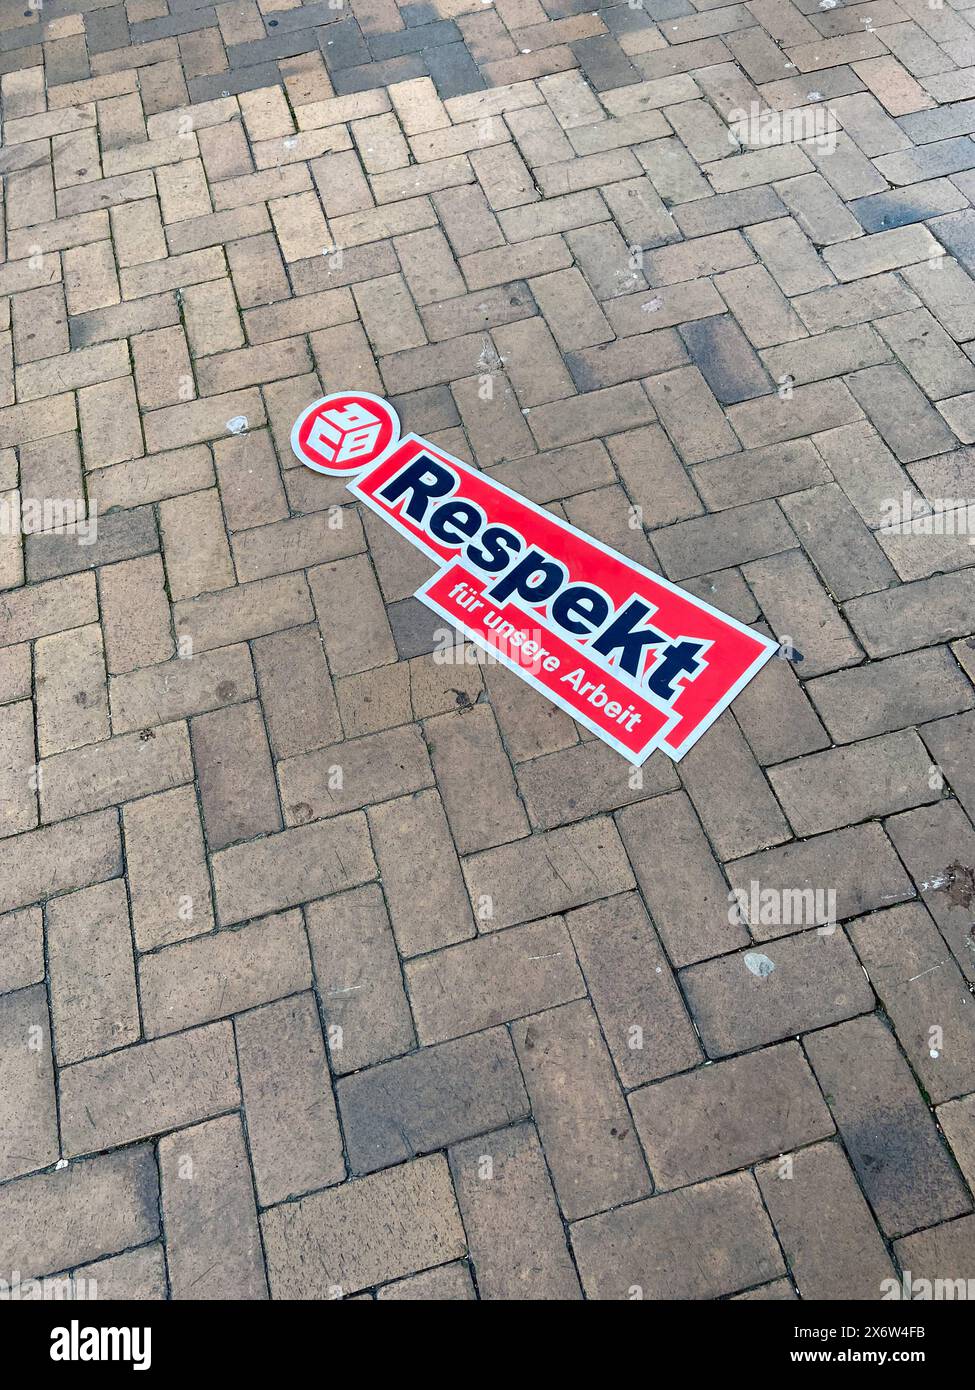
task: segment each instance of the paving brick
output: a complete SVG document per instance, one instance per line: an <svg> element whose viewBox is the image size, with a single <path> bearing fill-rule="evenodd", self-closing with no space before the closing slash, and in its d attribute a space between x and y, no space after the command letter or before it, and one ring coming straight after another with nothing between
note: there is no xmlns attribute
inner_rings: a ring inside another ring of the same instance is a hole
<svg viewBox="0 0 975 1390"><path fill-rule="evenodd" d="M4 911L32 903L117 876L121 869L121 847L116 816L109 811L38 829L4 841L0 846L0 866L3 870L3 891L0 895L0 907Z"/></svg>
<svg viewBox="0 0 975 1390"><path fill-rule="evenodd" d="M804 835L824 831L878 814L888 814L939 799L939 791L930 787L930 756L914 732L905 730L816 754L770 771L771 783L797 833Z"/></svg>
<svg viewBox="0 0 975 1390"><path fill-rule="evenodd" d="M392 84L388 94L405 134L412 135L446 126L450 119L436 92L435 86L427 76Z"/></svg>
<svg viewBox="0 0 975 1390"><path fill-rule="evenodd" d="M686 367L650 379L647 383L647 391L664 425L686 463L691 464L735 451L739 443L728 425L718 404L697 367ZM698 403L693 415L687 409L687 401L692 394Z"/></svg>
<svg viewBox="0 0 975 1390"><path fill-rule="evenodd" d="M357 813L324 823L290 829L218 852L211 860L218 915L221 925L228 925L336 892L377 876L363 816Z"/></svg>
<svg viewBox="0 0 975 1390"><path fill-rule="evenodd" d="M297 824L359 808L380 799L416 791L434 782L426 747L416 727L406 727L365 737L285 760L279 766L281 796L286 824Z"/></svg>
<svg viewBox="0 0 975 1390"><path fill-rule="evenodd" d="M436 792L428 789L369 811L369 825L382 875L394 934L401 954L409 956L465 939L475 934L470 905L465 892L443 807ZM415 884L418 867L438 864L436 880L428 880L425 894L417 896Z"/></svg>
<svg viewBox="0 0 975 1390"><path fill-rule="evenodd" d="M26 570L28 580L42 580L61 574L122 560L158 549L158 539L155 520L149 508L139 508L107 517L98 527L98 537L96 541L93 523L89 533L89 550L67 528L28 536L26 544Z"/></svg>
<svg viewBox="0 0 975 1390"><path fill-rule="evenodd" d="M768 393L772 384L741 330L730 315L717 318L699 320L683 327L681 335L695 364L699 368L717 400L725 405Z"/></svg>
<svg viewBox="0 0 975 1390"><path fill-rule="evenodd" d="M365 1173L523 1118L529 1107L509 1037L504 1029L496 1029L426 1048L415 1054L339 1080L336 1088L352 1172Z"/></svg>
<svg viewBox="0 0 975 1390"><path fill-rule="evenodd" d="M975 1107L972 1096L951 1102L937 1108L938 1121L966 1179L970 1185L975 1166L973 1162L975 1154Z"/></svg>
<svg viewBox="0 0 975 1390"><path fill-rule="evenodd" d="M136 734L121 735L101 743L57 754L42 760L41 811L44 821L56 821L191 781L193 774L185 725L176 723L160 726L147 740Z"/></svg>
<svg viewBox="0 0 975 1390"><path fill-rule="evenodd" d="M236 704L198 716L191 723L192 746L199 782L205 832L211 852L235 842L280 829L282 822L271 759L259 705L255 703Z"/></svg>
<svg viewBox="0 0 975 1390"><path fill-rule="evenodd" d="M694 485L712 510L718 510L799 490L805 486L828 481L829 473L818 452L809 440L799 439L732 454L699 465L693 469Z"/></svg>
<svg viewBox="0 0 975 1390"><path fill-rule="evenodd" d="M591 1218L572 1226L572 1242L586 1296L591 1299L660 1298L697 1299L715 1297L768 1280L783 1272L782 1257L751 1174L735 1174L672 1193L666 1193Z"/></svg>
<svg viewBox="0 0 975 1390"><path fill-rule="evenodd" d="M311 984L308 952L299 914L293 913L271 918L236 931L212 933L144 956L140 962L140 992L147 1036L156 1036L204 1023L297 992Z"/></svg>
<svg viewBox="0 0 975 1390"><path fill-rule="evenodd" d="M573 723L562 710L541 698L522 681L500 666L486 666L485 679L502 732L513 758L536 756L541 753L572 745L578 740ZM444 670L457 670L445 666Z"/></svg>
<svg viewBox="0 0 975 1390"><path fill-rule="evenodd" d="M138 1041L141 1033L128 905L123 880L118 879L63 897L49 904L47 926L47 945L51 985L52 1017L59 1067Z"/></svg>
<svg viewBox="0 0 975 1390"><path fill-rule="evenodd" d="M339 1075L408 1051L414 1043L413 1026L389 920L380 890L372 885L309 906L306 910L308 932L332 1068Z"/></svg>
<svg viewBox="0 0 975 1390"><path fill-rule="evenodd" d="M4 837L31 829L38 824L37 785L32 707L29 699L0 707L0 803L3 809L0 819L0 832Z"/></svg>
<svg viewBox="0 0 975 1390"><path fill-rule="evenodd" d="M226 1022L126 1048L61 1070L60 1077L61 1117L64 1151L70 1156L125 1143L155 1133L170 1130L215 1113L236 1108L240 1101L231 1025Z"/></svg>
<svg viewBox="0 0 975 1390"><path fill-rule="evenodd" d="M431 1155L360 1180L272 1208L261 1216L261 1224L272 1296L283 1299L301 1294L325 1298L351 1294L385 1280L396 1278L466 1254L465 1237L444 1156Z"/></svg>
<svg viewBox="0 0 975 1390"><path fill-rule="evenodd" d="M882 1282L892 1274L892 1264L842 1149L835 1143L819 1143L757 1168L756 1177L794 1278L803 1298L875 1301L881 1296Z"/></svg>
<svg viewBox="0 0 975 1390"><path fill-rule="evenodd" d="M253 1010L235 1022L243 1095L248 1117L248 1136L253 1156L258 1197L265 1206L344 1179L345 1166L319 1021L312 997L304 994Z"/></svg>
<svg viewBox="0 0 975 1390"><path fill-rule="evenodd" d="M912 904L894 908L851 925L851 936L902 1044L929 1097L935 1103L955 1097L969 1089L975 1018L970 1005L970 995L958 967L950 957L945 960L943 940L923 907Z"/></svg>
<svg viewBox="0 0 975 1390"><path fill-rule="evenodd" d="M798 1297L790 1278L781 1278L743 1293L732 1295L729 1301L787 1301L794 1300Z"/></svg>
<svg viewBox="0 0 975 1390"><path fill-rule="evenodd" d="M100 1298L127 1299L128 1298L149 1301L165 1300L167 1291L165 1263L161 1244L152 1244L76 1268L72 1275L76 1281L91 1280L98 1289Z"/></svg>
<svg viewBox="0 0 975 1390"><path fill-rule="evenodd" d="M529 833L529 824L516 790L515 784L493 715L486 706L476 706L460 713L445 715L427 723L425 732L446 811L459 853L466 854L518 839ZM470 805L470 787L475 779L482 789L482 800L476 808Z"/></svg>
<svg viewBox="0 0 975 1390"><path fill-rule="evenodd" d="M937 262L923 262L901 269L902 276L932 312L945 330L959 342L967 338L975 307L975 286L966 271L952 257L943 257Z"/></svg>
<svg viewBox="0 0 975 1390"><path fill-rule="evenodd" d="M938 215L957 211L965 206L962 193L946 178L924 181L886 193L878 193L855 201L851 206L853 213L867 232L876 233L891 228L920 222Z"/></svg>
<svg viewBox="0 0 975 1390"><path fill-rule="evenodd" d="M665 525L701 513L701 501L663 430L658 426L650 426L644 429L628 431L609 438L608 446L624 487L635 505L641 507L644 524L652 527Z"/></svg>
<svg viewBox="0 0 975 1390"><path fill-rule="evenodd" d="M138 948L145 950L210 930L213 922L209 879L207 873L196 798L191 788L181 788L129 803L122 811L133 930ZM180 870L174 873L173 866L179 864Z"/></svg>
<svg viewBox="0 0 975 1390"><path fill-rule="evenodd" d="M72 1163L65 1171L41 1173L4 1185L0 1194L3 1240L1 1250L5 1269L17 1270L24 1280L76 1266L105 1253L124 1250L159 1236L158 1174L151 1146L144 1145Z"/></svg>
<svg viewBox="0 0 975 1390"><path fill-rule="evenodd" d="M278 758L304 753L333 742L340 732L339 718L324 658L320 637L315 628L306 627L269 635L258 639L252 646L265 720L274 755Z"/></svg>
<svg viewBox="0 0 975 1390"><path fill-rule="evenodd" d="M454 1147L449 1153L450 1165L478 1277L478 1287L482 1297L525 1299L580 1299L579 1281L571 1261L539 1139L532 1125L519 1125Z"/></svg>
<svg viewBox="0 0 975 1390"><path fill-rule="evenodd" d="M975 368L926 308L880 320L877 328L926 395L936 402L946 396L971 391L975 385Z"/></svg>
<svg viewBox="0 0 975 1390"><path fill-rule="evenodd" d="M967 713L962 713L927 726L924 733L925 742L954 789L956 795L970 816L975 808L975 787L966 763L969 758L975 729L971 716Z"/></svg>
<svg viewBox="0 0 975 1390"><path fill-rule="evenodd" d="M419 1275L410 1275L408 1279L400 1279L377 1290L376 1297L383 1301L396 1300L451 1302L473 1301L476 1296L469 1267L462 1260L450 1265L439 1265L434 1269L428 1269ZM372 1294L352 1294L356 1298L370 1298Z"/></svg>
<svg viewBox="0 0 975 1390"><path fill-rule="evenodd" d="M767 369L778 382L788 380L797 385L872 366L890 360L890 351L872 327L867 324L824 332L813 339L805 339L769 350L761 355Z"/></svg>
<svg viewBox="0 0 975 1390"><path fill-rule="evenodd" d="M585 990L570 940L560 919L553 918L453 946L412 961L406 964L406 978L421 1043L432 1043L473 1032L501 1021L507 1021L581 997Z"/></svg>
<svg viewBox="0 0 975 1390"><path fill-rule="evenodd" d="M851 670L822 677L806 687L835 742L849 742L956 713L971 706L972 688L945 647L927 649L915 655L896 656Z"/></svg>
<svg viewBox="0 0 975 1390"><path fill-rule="evenodd" d="M637 895L631 894L575 910L565 919L618 1074L624 1086L637 1085L694 1066L701 1058L701 1051L681 997L654 930Z"/></svg>
<svg viewBox="0 0 975 1390"><path fill-rule="evenodd" d="M321 566L311 571L309 579L330 668L335 676L347 674L395 659L395 648L378 589L367 559L363 557L353 557Z"/></svg>
<svg viewBox="0 0 975 1390"><path fill-rule="evenodd" d="M727 886L687 797L680 792L620 812L618 823L649 908L671 960L679 965L703 958L744 943L747 937L740 923L732 923L724 906L728 899ZM676 862L675 855L685 867L680 887L672 882L667 865Z"/></svg>
<svg viewBox="0 0 975 1390"><path fill-rule="evenodd" d="M716 1058L827 1025L872 1009L875 998L846 936L841 929L831 933L807 932L784 938L764 952L742 952L686 967L680 974L681 983L708 1056Z"/></svg>
<svg viewBox="0 0 975 1390"><path fill-rule="evenodd" d="M464 873L482 930L495 930L546 914L562 911L633 887L633 881L617 832L610 821L598 818L580 825L533 836L529 840L480 852L465 860Z"/></svg>
<svg viewBox="0 0 975 1390"><path fill-rule="evenodd" d="M775 502L763 501L698 518L692 518L655 533L654 544L666 574L675 579L684 579L711 569L744 563L768 554L790 549L794 542L794 533Z"/></svg>
<svg viewBox="0 0 975 1390"><path fill-rule="evenodd" d="M548 327L542 318L537 317L493 328L492 335L497 351L504 361L506 374L523 409L562 399L574 393L573 381L566 369Z"/></svg>
<svg viewBox="0 0 975 1390"><path fill-rule="evenodd" d="M802 657L803 674L808 676L858 663L862 654L849 628L835 607L804 554L797 549L748 564L744 570L745 577L762 606L764 613L780 642L789 642Z"/></svg>
<svg viewBox="0 0 975 1390"><path fill-rule="evenodd" d="M818 429L836 428L861 418L860 408L843 381L836 380L798 387L789 394L777 394L731 406L728 411L728 418L745 448L754 448L807 435ZM857 382L866 374L862 373L852 379ZM875 368L869 370L879 372L892 369Z"/></svg>
<svg viewBox="0 0 975 1390"><path fill-rule="evenodd" d="M610 756L607 748L598 741L591 741L537 757L517 770L519 790L525 802L533 825L542 829L549 829L562 823L585 819L594 814L675 789L678 784L674 771L661 761L637 778Z"/></svg>
<svg viewBox="0 0 975 1390"><path fill-rule="evenodd" d="M887 587L895 580L894 568L841 489L832 483L792 495L781 503L791 525L834 596L842 601Z"/></svg>
<svg viewBox="0 0 975 1390"><path fill-rule="evenodd" d="M30 908L0 916L0 941L3 945L3 959L0 968L0 994L5 994L42 981L45 974L43 921L40 909Z"/></svg>
<svg viewBox="0 0 975 1390"><path fill-rule="evenodd" d="M511 1030L561 1207L570 1221L617 1203L646 1195L652 1187L592 1008L582 1000L520 1022ZM574 1082L570 1093L566 1080L571 1074Z"/></svg>
<svg viewBox="0 0 975 1390"><path fill-rule="evenodd" d="M478 377L455 383L452 389L452 394L465 425L473 456L479 464L487 466L532 453L534 449L532 438L513 392L504 377L500 377L489 401L483 401L481 393L484 378Z"/></svg>
<svg viewBox="0 0 975 1390"><path fill-rule="evenodd" d="M236 1297L256 1300L266 1296L266 1285L252 1182L240 1117L230 1115L164 1137L160 1142L161 1207L169 1244L174 1248L167 1261L174 1299Z"/></svg>
<svg viewBox="0 0 975 1390"><path fill-rule="evenodd" d="M170 600L191 598L205 592L226 587L234 582L234 573L224 527L219 495L216 489L212 489L161 502L159 513Z"/></svg>
<svg viewBox="0 0 975 1390"><path fill-rule="evenodd" d="M464 285L444 235L439 229L426 229L396 239L396 251L413 298L418 305L428 304L463 293Z"/></svg>
<svg viewBox="0 0 975 1390"><path fill-rule="evenodd" d="M116 732L121 733L167 723L239 700L252 699L256 692L251 662L246 647L237 645L176 662L169 662L111 677L110 696L113 724Z"/></svg>
<svg viewBox="0 0 975 1390"><path fill-rule="evenodd" d="M956 801L942 801L891 818L886 827L921 895L968 980L975 979L975 961L969 928L967 863L975 840L970 821Z"/></svg>
<svg viewBox="0 0 975 1390"><path fill-rule="evenodd" d="M0 1151L0 1173L4 1179L14 1178L54 1162L59 1152L50 1028L45 987L42 983L0 998L0 1032L2 1065L4 1133Z"/></svg>
<svg viewBox="0 0 975 1390"><path fill-rule="evenodd" d="M787 1042L640 1088L629 1097L630 1108L658 1191L686 1185L755 1163L756 1159L799 1147L834 1133L832 1118L797 1043Z"/></svg>
<svg viewBox="0 0 975 1390"><path fill-rule="evenodd" d="M173 616L177 637L184 641L189 638L196 653L262 636L278 630L305 625L315 617L304 576L297 574L276 577L182 602L175 607Z"/></svg>
<svg viewBox="0 0 975 1390"><path fill-rule="evenodd" d="M725 858L781 842L790 836L786 822L745 739L732 718L710 729L682 763L681 779L717 852Z"/></svg>
<svg viewBox="0 0 975 1390"><path fill-rule="evenodd" d="M853 1020L806 1040L807 1055L827 1099L855 1171L882 1230L890 1237L970 1211L971 1201L935 1127L934 1120L891 1034L878 1017ZM885 1136L884 1163L877 1165L874 1154L878 1135ZM860 1064L850 1066L853 1055Z"/></svg>
<svg viewBox="0 0 975 1390"><path fill-rule="evenodd" d="M924 1297L927 1289L935 1290L939 1287L958 1290L958 1279L966 1281L970 1277L972 1241L975 1230L975 1220L969 1216L896 1241L895 1253L904 1271L903 1287L909 1271L911 1280L909 1297Z"/></svg>
<svg viewBox="0 0 975 1390"><path fill-rule="evenodd" d="M913 889L887 837L877 823L867 823L773 848L727 864L728 877L753 937L760 941L788 935L798 926L825 926L914 895Z"/></svg>

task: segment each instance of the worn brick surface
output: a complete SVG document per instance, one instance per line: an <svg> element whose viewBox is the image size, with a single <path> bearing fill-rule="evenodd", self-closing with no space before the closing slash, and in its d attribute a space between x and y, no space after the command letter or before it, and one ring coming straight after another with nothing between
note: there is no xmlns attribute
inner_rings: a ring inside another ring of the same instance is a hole
<svg viewBox="0 0 975 1390"><path fill-rule="evenodd" d="M632 1093L630 1105L658 1190L680 1186L751 1164L757 1155L782 1152L828 1135L834 1127L813 1077L795 1045L787 1043L674 1077Z"/></svg>
<svg viewBox="0 0 975 1390"><path fill-rule="evenodd" d="M0 1270L88 1272L121 1298L445 1298L875 1298L892 1270L975 1278L973 1097L975 630L972 468L975 431L975 9L886 0L879 5L543 0L353 0L352 12L310 0L201 5L189 0L62 0L0 12L0 109L4 133L0 282L0 504L41 503L38 526L0 526ZM333 480L299 468L288 444L293 418L318 395L346 387L394 396L404 424L780 643L783 649L677 767L658 752L639 773L498 664L444 643L414 594L431 565ZM89 534L57 524L67 503L83 506ZM826 136L811 140L791 121L814 112Z"/></svg>

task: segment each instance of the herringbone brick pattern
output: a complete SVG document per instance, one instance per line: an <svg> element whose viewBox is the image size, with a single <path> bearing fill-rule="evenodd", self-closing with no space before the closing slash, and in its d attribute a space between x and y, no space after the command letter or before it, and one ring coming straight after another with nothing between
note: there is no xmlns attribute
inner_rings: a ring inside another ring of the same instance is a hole
<svg viewBox="0 0 975 1390"><path fill-rule="evenodd" d="M657 0L593 7L592 0L258 0L64 0L38 8L2 0L4 260L0 268L0 490L8 519L0 546L0 1278L76 1272L109 1298L866 1298L893 1276L975 1278L975 778L975 574L967 513L975 478L975 7L910 0ZM499 666L449 643L412 594L429 572L423 557L289 453L291 422L321 392L343 387L387 395L412 428L784 644L780 653L678 767L657 753L639 774ZM71 499L97 509L97 537L61 525Z"/></svg>

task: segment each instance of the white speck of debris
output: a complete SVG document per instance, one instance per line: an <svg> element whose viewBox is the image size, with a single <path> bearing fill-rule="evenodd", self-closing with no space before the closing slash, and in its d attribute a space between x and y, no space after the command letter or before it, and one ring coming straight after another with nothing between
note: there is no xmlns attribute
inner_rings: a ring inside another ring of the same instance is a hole
<svg viewBox="0 0 975 1390"><path fill-rule="evenodd" d="M648 313L655 312L662 307L662 300L658 297L645 301L641 306L641 311Z"/></svg>
<svg viewBox="0 0 975 1390"><path fill-rule="evenodd" d="M297 136L284 137L283 143L285 148L290 149L295 147L298 143Z"/></svg>
<svg viewBox="0 0 975 1390"><path fill-rule="evenodd" d="M69 1167L69 1161L63 1158L58 1160L55 1166L56 1171L61 1171Z"/></svg>
<svg viewBox="0 0 975 1390"><path fill-rule="evenodd" d="M930 1058L934 1059L938 1059L941 1055L937 1049L930 1049L929 1054Z"/></svg>
<svg viewBox="0 0 975 1390"><path fill-rule="evenodd" d="M659 967L656 967L655 973L660 974L662 973L662 967L658 966Z"/></svg>
<svg viewBox="0 0 975 1390"><path fill-rule="evenodd" d="M556 958L561 956L562 952L551 953L544 955L531 956L527 958L530 961L546 960Z"/></svg>
<svg viewBox="0 0 975 1390"><path fill-rule="evenodd" d="M522 409L521 413L526 416L530 413L530 408L522 408Z"/></svg>
<svg viewBox="0 0 975 1390"><path fill-rule="evenodd" d="M525 48L527 49L524 49L520 50L521 54L525 55L530 54L533 50Z"/></svg>
<svg viewBox="0 0 975 1390"><path fill-rule="evenodd" d="M818 101L823 99L823 94L818 91L814 91L807 93L807 99L811 101Z"/></svg>
<svg viewBox="0 0 975 1390"><path fill-rule="evenodd" d="M247 432L248 426L248 421L246 416L236 416L227 421L226 426L228 432L234 435L241 435Z"/></svg>
<svg viewBox="0 0 975 1390"><path fill-rule="evenodd" d="M949 886L951 879L949 873L944 873L929 880L923 881L920 885L921 891L935 891Z"/></svg>
<svg viewBox="0 0 975 1390"><path fill-rule="evenodd" d="M911 983L936 970L948 962L946 958L922 971L907 980L907 983Z"/></svg>
<svg viewBox="0 0 975 1390"><path fill-rule="evenodd" d="M764 978L771 974L775 967L771 959L762 953L747 953L744 957L744 964L751 973L760 978Z"/></svg>
<svg viewBox="0 0 975 1390"><path fill-rule="evenodd" d="M837 0L820 0L820 5L818 6L822 9L830 9L835 8L837 4Z"/></svg>
<svg viewBox="0 0 975 1390"><path fill-rule="evenodd" d="M485 343L478 359L477 365L486 370L490 370L503 364L505 359L497 354L490 343Z"/></svg>

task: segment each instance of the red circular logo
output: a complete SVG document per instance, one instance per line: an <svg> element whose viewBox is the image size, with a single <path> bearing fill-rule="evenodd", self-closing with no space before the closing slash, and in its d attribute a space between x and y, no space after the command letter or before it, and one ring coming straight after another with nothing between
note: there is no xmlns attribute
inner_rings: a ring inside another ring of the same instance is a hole
<svg viewBox="0 0 975 1390"><path fill-rule="evenodd" d="M293 451L300 461L313 470L332 475L351 475L362 471L378 459L399 436L399 423L396 414L386 401L369 393L334 393L315 402L298 417L292 430L291 441Z"/></svg>

